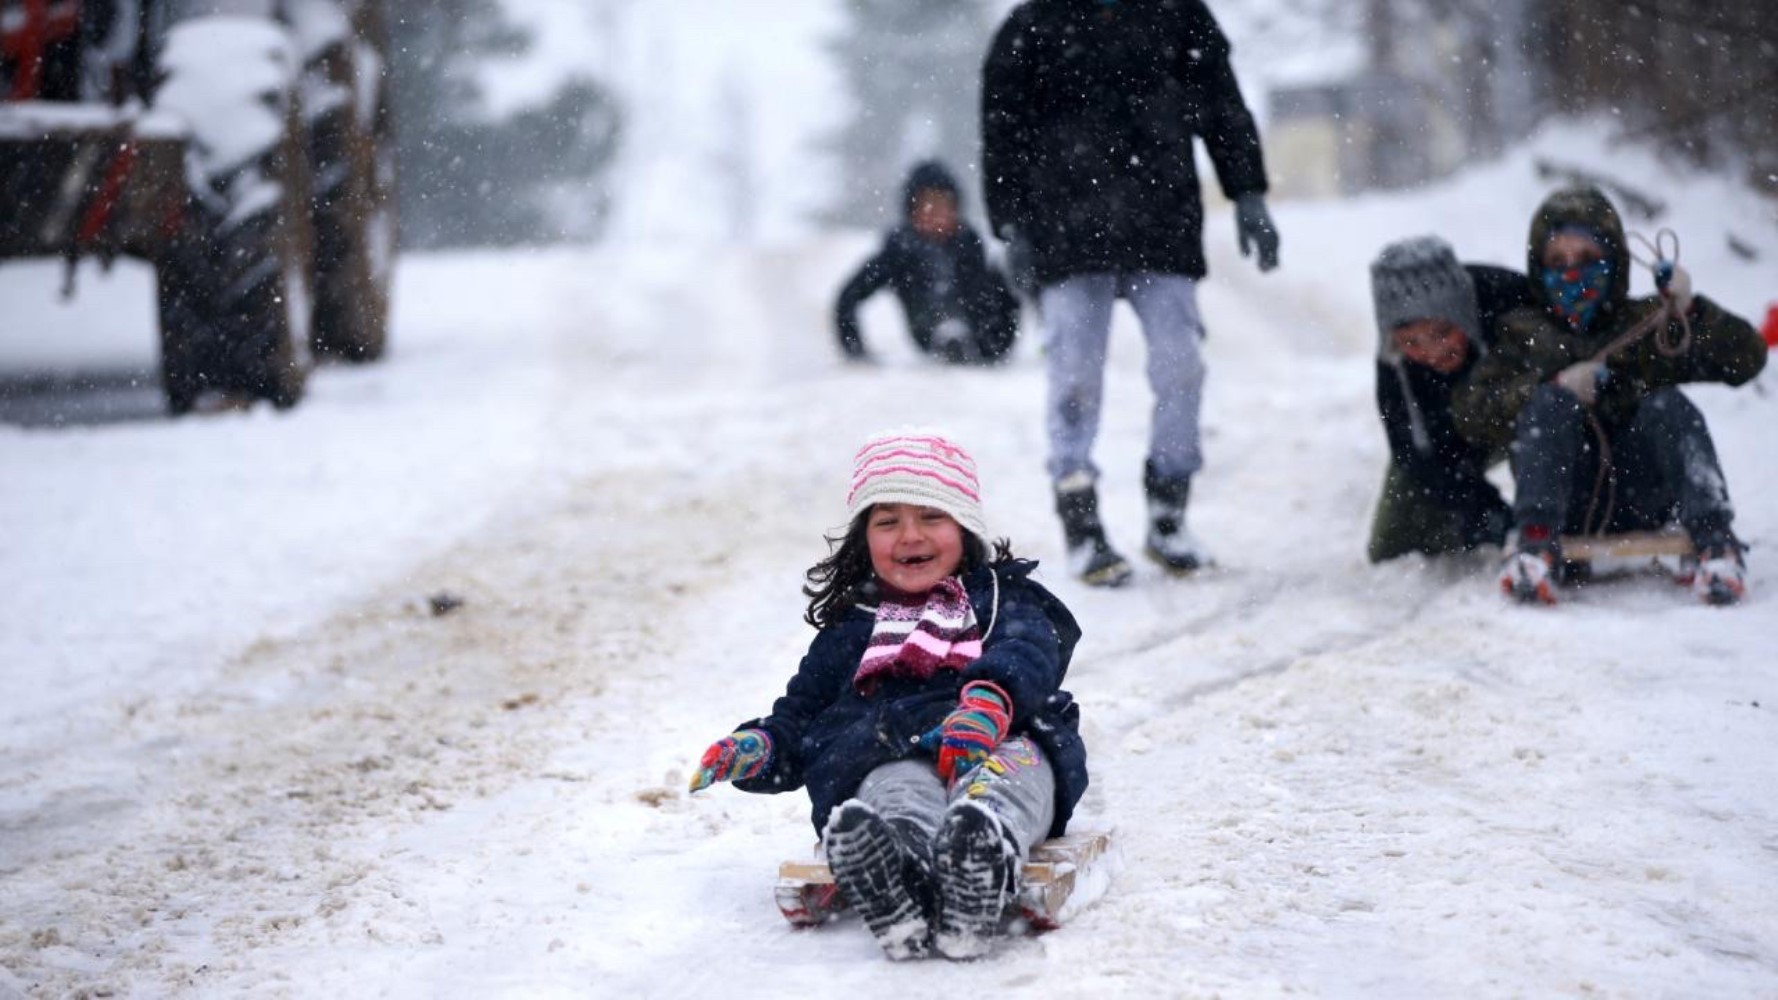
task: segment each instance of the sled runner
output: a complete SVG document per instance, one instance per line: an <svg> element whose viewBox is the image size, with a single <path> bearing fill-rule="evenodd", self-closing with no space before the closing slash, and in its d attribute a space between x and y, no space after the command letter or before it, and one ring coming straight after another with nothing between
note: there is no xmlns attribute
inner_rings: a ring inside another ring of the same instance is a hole
<svg viewBox="0 0 1778 1000"><path fill-rule="evenodd" d="M1022 920L1031 932L1040 932L1058 928L1064 919L1096 899L1103 890L1106 865L1110 836L1106 831L1064 835L1034 847L1023 869L1018 897L1011 915L1015 921ZM847 908L825 860L787 861L780 865L775 894L779 910L794 927L812 927L839 917Z"/></svg>

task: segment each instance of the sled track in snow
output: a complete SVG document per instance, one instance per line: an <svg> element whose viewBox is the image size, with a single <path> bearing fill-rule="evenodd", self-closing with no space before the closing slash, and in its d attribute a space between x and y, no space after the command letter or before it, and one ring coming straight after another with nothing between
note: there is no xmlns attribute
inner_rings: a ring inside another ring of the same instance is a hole
<svg viewBox="0 0 1778 1000"><path fill-rule="evenodd" d="M222 684L200 697L138 703L116 725L120 752L140 755L137 795L106 807L75 795L3 832L10 842L35 848L0 872L23 863L61 890L52 898L10 900L12 913L33 915L31 926L0 921L0 965L41 996L103 995L131 984L172 992L279 977L265 953L298 928L311 937L427 944L424 915L385 862L400 852L400 832L467 799L487 797L529 778L581 779L546 767L551 751L586 734L564 731L577 708L611 688L640 681L638 665L670 659L679 616L730 570L721 558L662 562L655 539L620 529L612 517L638 490L662 517L693 526L708 501L641 473L580 484L563 507L520 518L516 529L495 531L415 570L412 576L309 632L254 644L227 666ZM60 813L112 816L100 842L57 847L55 824ZM209 935L215 958L200 965L168 960L191 935ZM424 598L442 590L463 599L459 609L435 616ZM636 594L649 594L650 615L634 614Z"/></svg>
<svg viewBox="0 0 1778 1000"><path fill-rule="evenodd" d="M1327 588L1326 576L1311 572L1275 573L1222 567L1199 575L1160 584L1187 590L1218 590L1211 606L1177 622L1152 629L1135 640L1095 656L1093 669L1110 673L1132 668L1145 659L1165 659L1168 650L1176 647L1182 657L1199 657L1195 643L1228 631L1265 627L1270 618L1288 616L1291 599ZM1366 610L1366 619L1357 625L1346 617L1311 623L1305 635L1291 636L1282 652L1273 645L1261 647L1259 655L1222 659L1228 673L1170 690L1152 706L1161 711L1176 711L1208 695L1236 688L1249 680L1280 674L1294 665L1315 658L1350 653L1388 639L1413 626L1435 602L1456 587L1480 586L1486 581L1447 571L1440 585L1416 589L1409 601L1375 604Z"/></svg>

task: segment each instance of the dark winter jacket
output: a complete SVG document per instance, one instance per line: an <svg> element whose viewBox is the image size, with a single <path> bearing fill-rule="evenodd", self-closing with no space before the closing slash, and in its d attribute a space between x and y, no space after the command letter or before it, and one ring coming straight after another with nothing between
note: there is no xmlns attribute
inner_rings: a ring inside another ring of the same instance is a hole
<svg viewBox="0 0 1778 1000"><path fill-rule="evenodd" d="M850 277L841 290L835 308L835 326L843 351L856 358L864 353L857 315L860 304L888 284L902 305L910 333L922 351L932 350L935 330L947 319L962 321L976 335L985 325L1002 323L1004 314L1018 307L1000 272L989 265L980 236L961 219L957 231L947 240L935 241L919 235L910 224L915 197L922 190L935 189L951 193L961 207L961 193L953 177L940 164L928 162L915 166L904 186L903 222L889 232L881 249Z"/></svg>
<svg viewBox="0 0 1778 1000"><path fill-rule="evenodd" d="M773 750L766 772L735 784L744 791L776 794L806 786L812 802L812 820L819 835L832 809L854 795L865 776L880 765L908 757L932 756L917 743L956 707L962 685L977 678L992 681L1007 692L1013 703L1011 735L1026 734L1043 749L1056 773L1056 809L1050 835L1061 835L1088 782L1085 748L1078 734L1078 707L1060 686L1081 633L1072 615L1051 593L1028 577L1037 564L1016 559L968 572L963 582L984 633L983 655L963 671L941 671L926 681L889 680L867 696L855 690L853 679L875 623L874 609L857 605L836 624L820 631L770 715L743 723L738 728L761 728L771 733Z"/></svg>
<svg viewBox="0 0 1778 1000"><path fill-rule="evenodd" d="M1030 244L1037 280L1045 285L1078 273L1148 270L1199 277L1206 273L1201 234L1203 213L1193 154L1193 136L1203 138L1227 197L1268 190L1257 130L1229 65L1230 44L1200 0L1030 0L1012 11L994 39L984 67L982 108L983 174L990 225L1003 238L1013 229Z"/></svg>
<svg viewBox="0 0 1778 1000"><path fill-rule="evenodd" d="M1402 469L1408 480L1438 506L1479 518L1492 509L1505 509L1498 490L1485 477L1486 468L1499 457L1459 436L1450 411L1453 388L1473 370L1479 359L1492 351L1500 318L1508 311L1530 303L1529 284L1524 275L1505 268L1471 264L1465 266L1475 288L1480 344L1472 344L1470 355L1458 371L1446 375L1419 364L1378 359L1375 397L1394 463ZM1417 419L1424 434L1424 442L1417 441L1413 426Z"/></svg>
<svg viewBox="0 0 1778 1000"><path fill-rule="evenodd" d="M1458 431L1474 445L1489 451L1506 447L1513 439L1518 415L1536 387L1571 364L1592 359L1614 339L1646 320L1663 306L1658 297L1628 298L1631 262L1619 216L1605 195L1592 187L1564 189L1553 194L1538 208L1529 233L1527 273L1536 277L1541 271L1541 253L1554 229L1563 225L1584 225L1600 235L1613 262L1613 280L1605 300L1586 331L1576 332L1549 309L1547 294L1540 281L1530 281L1532 304L1512 311L1503 318L1495 347L1453 394L1452 409ZM1750 324L1698 294L1689 315L1693 338L1688 349L1674 358L1662 354L1652 333L1606 360L1609 377L1599 391L1593 410L1607 429L1627 424L1644 398L1655 390L1688 382L1721 382L1737 386L1755 377L1766 363L1766 346ZM1675 342L1682 332L1676 322L1667 333Z"/></svg>

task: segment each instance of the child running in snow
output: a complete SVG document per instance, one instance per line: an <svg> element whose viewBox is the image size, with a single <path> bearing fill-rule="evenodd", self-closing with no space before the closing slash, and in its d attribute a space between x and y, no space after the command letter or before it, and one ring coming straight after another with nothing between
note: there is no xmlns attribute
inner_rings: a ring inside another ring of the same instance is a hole
<svg viewBox="0 0 1778 1000"><path fill-rule="evenodd" d="M745 792L773 793L808 788L813 821L840 891L892 959L923 957L934 947L948 958L974 958L988 953L1031 846L1062 833L1087 783L1084 746L1078 735L1078 707L1060 686L1081 631L1068 609L1029 576L1036 564L1012 558L1007 541L988 542L974 460L963 449L936 432L873 437L856 454L848 503L849 527L808 574L806 620L819 631L770 715L744 723L706 751L691 782L692 792L728 780Z"/></svg>

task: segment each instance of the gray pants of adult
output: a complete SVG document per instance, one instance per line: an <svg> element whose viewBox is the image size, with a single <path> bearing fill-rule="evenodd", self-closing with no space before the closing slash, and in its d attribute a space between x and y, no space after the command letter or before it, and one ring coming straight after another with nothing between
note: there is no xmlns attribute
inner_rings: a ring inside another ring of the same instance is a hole
<svg viewBox="0 0 1778 1000"><path fill-rule="evenodd" d="M1733 516L1727 485L1702 414L1678 389L1666 388L1647 395L1627 425L1608 431L1604 453L1578 399L1571 393L1547 382L1537 388L1519 416L1510 455L1515 483L1514 516L1518 525L1543 524L1559 531L1656 529L1676 519L1696 536L1704 528L1726 528ZM1610 485L1597 489L1601 459L1609 459Z"/></svg>
<svg viewBox="0 0 1778 1000"><path fill-rule="evenodd" d="M1054 817L1055 780L1052 768L1040 749L1026 737L1015 737L1000 745L991 759L1003 764L1000 772L983 764L960 778L948 789L929 758L903 759L876 767L866 776L855 796L895 825L911 826L923 832L925 843L932 843L950 807L964 801L980 802L992 810L1019 846L1021 856L1028 855L1030 848L1046 838Z"/></svg>
<svg viewBox="0 0 1778 1000"><path fill-rule="evenodd" d="M1147 345L1147 375L1154 397L1149 458L1155 473L1167 479L1186 479L1202 466L1199 419L1205 370L1201 346L1204 329L1197 305L1195 281L1180 275L1146 271L1130 273L1096 273L1073 275L1040 290L1048 381L1047 425L1050 448L1048 471L1056 482L1084 471L1096 481L1099 471L1090 457L1100 421L1105 366L1113 305L1120 295L1130 302L1140 322Z"/></svg>

